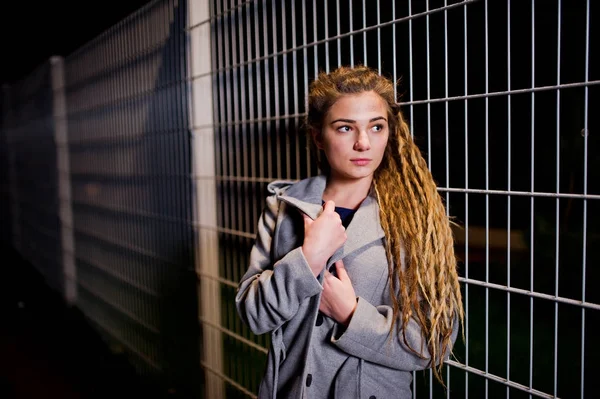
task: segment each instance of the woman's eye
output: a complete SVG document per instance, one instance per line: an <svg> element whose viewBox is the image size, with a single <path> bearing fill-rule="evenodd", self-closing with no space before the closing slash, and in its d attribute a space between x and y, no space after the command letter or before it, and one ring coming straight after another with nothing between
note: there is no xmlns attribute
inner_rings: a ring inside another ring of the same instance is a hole
<svg viewBox="0 0 600 399"><path fill-rule="evenodd" d="M374 126L373 125L373 130L377 132L382 131L384 127L383 125L379 124Z"/></svg>
<svg viewBox="0 0 600 399"><path fill-rule="evenodd" d="M348 132L352 129L348 126L340 126L337 130L341 132Z"/></svg>

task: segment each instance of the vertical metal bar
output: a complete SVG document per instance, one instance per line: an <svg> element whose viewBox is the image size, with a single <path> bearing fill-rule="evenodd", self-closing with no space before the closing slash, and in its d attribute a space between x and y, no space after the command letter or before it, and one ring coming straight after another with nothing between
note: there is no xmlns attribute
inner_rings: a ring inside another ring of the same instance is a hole
<svg viewBox="0 0 600 399"><path fill-rule="evenodd" d="M241 128L239 108L238 83L238 77L241 67L237 66L239 57L241 61L241 54L238 56L238 51L240 48L237 41L236 31L240 28L235 20L235 15L238 10L235 6L236 0L231 0L229 14L229 18L231 22L230 34L231 36L231 48L233 55L231 73L233 82L234 98L234 114L233 121L238 122L228 129L232 132L232 150L229 155L231 163L235 165L231 175L237 177L241 175L240 162L241 154L241 150L239 145ZM241 214L242 210L239 204L240 198L239 194L242 183L238 178L234 181L229 183L230 193L231 214L232 224L231 228L235 230L241 230L242 215ZM229 275L231 279L238 281L237 271L239 263L240 254L239 251L232 251ZM225 315L227 319L227 326L233 325L232 321L234 317L230 312L226 311ZM239 244L237 236L230 235L229 239L235 249ZM221 320L216 323L222 324Z"/></svg>
<svg viewBox="0 0 600 399"><path fill-rule="evenodd" d="M260 61L256 61L256 77L257 81L256 86L257 102L256 100L257 108L257 118L263 118L262 101L262 80L261 65ZM263 129L263 124L259 123L257 126L258 132L258 151L259 169L258 174L261 178L265 176L264 165L264 161L263 144L264 140ZM260 18L258 1L254 3L255 11L255 43L256 59L260 58L261 54L260 49L260 43L259 39L260 35L259 22ZM266 81L265 83L265 89L267 86ZM267 52L265 46L265 54ZM265 96L268 102L268 97Z"/></svg>
<svg viewBox="0 0 600 399"><path fill-rule="evenodd" d="M239 137L241 128L240 123L236 123L227 130L232 131L232 139L230 145L232 150L229 154L231 164L234 166L230 174L237 177L241 175L240 163L241 153L239 142ZM229 184L231 196L231 207L230 209L232 221L232 228L235 230L241 230L240 216L240 207L238 206L240 181L237 179ZM231 38L232 65L238 65L238 52L239 48L236 35L236 31L238 27L235 20L235 15L237 11L235 7L235 0L231 0L230 7L229 18L231 22L230 32ZM240 122L238 75L240 71L240 67L232 67L230 71L233 85L231 86L233 91L233 122ZM235 279L237 266L238 251L233 251L230 273L230 277ZM229 238L233 241L237 240L236 235Z"/></svg>
<svg viewBox="0 0 600 399"><path fill-rule="evenodd" d="M336 26L337 28L336 33L338 37L337 42L337 66L341 66L341 39L339 38L340 32L340 9L339 0L336 0Z"/></svg>
<svg viewBox="0 0 600 399"><path fill-rule="evenodd" d="M318 40L317 19L317 0L313 0L313 42L316 42ZM318 45L314 45L314 78L316 79L318 76Z"/></svg>
<svg viewBox="0 0 600 399"><path fill-rule="evenodd" d="M289 179L291 174L291 157L290 148L289 125L290 120L287 116L289 114L288 77L287 52L282 55L283 61L283 94L284 108L283 113L286 117L284 121L284 130L288 135L284 137L286 146L286 171L285 178ZM281 2L282 15L281 19L282 23L282 50L287 51L287 38L285 1ZM295 37L295 30L292 30L292 36ZM278 138L281 134L277 134ZM295 56L295 50L293 52Z"/></svg>
<svg viewBox="0 0 600 399"><path fill-rule="evenodd" d="M464 95L468 97L468 41L467 4L464 7L464 80ZM469 217L469 195L465 192L465 278L469 278ZM469 284L465 283L465 309L466 313L465 330L465 365L469 367L469 319L468 315L469 297ZM465 140L464 144L465 158L465 188L469 188L468 177L468 149L468 99L465 97L464 104L465 130ZM469 398L469 388L468 381L469 374L465 373L465 398Z"/></svg>
<svg viewBox="0 0 600 399"><path fill-rule="evenodd" d="M327 40L329 37L329 33L328 28L329 30L328 17L328 1L324 1L323 3L324 7L324 18L325 42L325 67L326 73L330 73L329 58L329 41ZM316 25L317 21L315 18L315 23Z"/></svg>
<svg viewBox="0 0 600 399"><path fill-rule="evenodd" d="M249 119L255 119L255 110L254 106L255 102L254 97L254 62L250 62L247 69L248 73L248 91ZM249 141L250 155L249 176L253 178L256 177L256 148L257 144L254 139L255 125L254 123L249 123ZM247 58L250 60L259 56L257 51L255 57L252 57L252 36L250 16L251 12L251 3L245 3L246 13L246 28ZM256 195L251 195L251 201L252 199L250 220L248 226L248 232L254 232L254 221L258 220L258 215L255 214L257 207L256 201L257 201ZM254 185L254 182L249 185Z"/></svg>
<svg viewBox="0 0 600 399"><path fill-rule="evenodd" d="M445 98L448 99L448 29L447 10L444 10L444 86ZM449 104L447 99L444 103L445 109L445 147L446 155L445 153L446 163L446 187L450 188L449 165ZM447 387L446 392L447 399L450 399L451 384L450 379L450 366L446 366L446 383ZM446 192L446 214L448 218L450 215L450 211L449 192ZM444 6L447 7L447 0L444 0Z"/></svg>
<svg viewBox="0 0 600 399"><path fill-rule="evenodd" d="M265 83L265 117L271 117L270 102L270 90L269 67L269 60L266 58L264 61ZM269 54L268 37L269 37L268 28L268 24L266 4L263 4L263 27L264 49L264 54L265 56ZM265 172L265 176L272 177L271 173L272 171L272 163L270 147L267 147L267 154L265 154L267 158L267 169ZM270 140L271 128L267 128L266 132ZM270 123L266 121L265 125L270 127Z"/></svg>
<svg viewBox="0 0 600 399"><path fill-rule="evenodd" d="M426 0L426 43L427 65L427 100L431 99L430 98L430 87L431 83L430 78L430 40L429 17L429 0ZM427 161L430 171L432 167L431 160L431 104L429 101L427 104L427 128L428 163ZM432 369L429 369L429 395L430 399L434 398L433 397L433 373Z"/></svg>
<svg viewBox="0 0 600 399"><path fill-rule="evenodd" d="M558 297L559 289L559 268L560 228L560 213L559 209L560 203L559 198L556 198L555 210L556 224L555 249L555 297ZM556 163L556 192L560 193L560 89L557 89L556 96L556 154L557 158ZM557 369L558 357L558 302L555 302L554 335L554 396L556 397L557 393L558 367ZM561 0L558 0L557 37L557 86L560 86L560 67L561 45Z"/></svg>
<svg viewBox="0 0 600 399"><path fill-rule="evenodd" d="M588 161L588 86L589 70L590 12L590 1L587 0L586 7L586 46L585 69L584 104L584 165L583 188L583 194L587 196L587 179L588 171L587 167ZM582 301L585 302L586 286L586 258L587 226L587 199L583 198L583 243L582 266ZM581 398L583 399L584 397L585 348L585 308L582 307L581 347Z"/></svg>
<svg viewBox="0 0 600 399"><path fill-rule="evenodd" d="M368 65L367 58L367 35L366 31L363 31L363 65L367 66ZM365 0L363 0L362 3L363 29L367 27L366 20L366 11Z"/></svg>
<svg viewBox="0 0 600 399"><path fill-rule="evenodd" d="M485 183L486 191L489 190L489 99L486 95L485 100ZM485 52L485 93L487 94L489 90L489 56L488 33L488 1L485 0L484 7ZM487 286L485 289L485 372L488 373L489 365L489 289ZM486 249L485 258L486 262L485 281L489 284L489 198L489 194L485 194L485 217L486 221L485 232L486 235L485 240ZM485 397L488 397L489 381L486 377L485 382Z"/></svg>
<svg viewBox="0 0 600 399"><path fill-rule="evenodd" d="M276 127L274 132L270 136L275 136L276 144L276 173L277 178L281 178L281 162L280 139L280 122L279 89L278 62L277 57L273 57L273 74L274 78L273 82L275 106L275 111L274 116L276 117L275 124ZM278 36L277 29L277 21L276 8L277 2L272 2L273 44L273 53L276 54L278 50L277 37Z"/></svg>
<svg viewBox="0 0 600 399"><path fill-rule="evenodd" d="M377 0L377 40L377 51L378 67L378 71L381 75L381 28L379 27L381 23L380 1L381 0Z"/></svg>
<svg viewBox="0 0 600 399"><path fill-rule="evenodd" d="M293 68L292 72L293 76L293 87L294 109L294 116L299 114L299 106L298 87L297 50L294 50L292 54L292 62ZM300 134L299 123L299 117L297 115L294 119L295 145L296 179L301 179L300 151L300 143L299 138ZM291 0L291 20L292 24L291 29L292 33L292 48L297 48L296 27L296 0ZM303 69L306 70L306 65ZM304 52L307 49L303 49Z"/></svg>
<svg viewBox="0 0 600 399"><path fill-rule="evenodd" d="M397 88L397 80L396 45L396 24L392 24L392 47L393 51L392 60L393 64L392 69L393 67L394 90L394 101L398 103ZM392 3L392 20L396 20L396 15L395 0Z"/></svg>
<svg viewBox="0 0 600 399"><path fill-rule="evenodd" d="M511 287L511 197L509 194L507 197L507 286ZM507 172L507 190L511 192L511 135L512 137L511 125L512 121L511 116L511 95L507 94L508 110L507 114L508 132L508 141L507 145L508 149ZM507 90L510 94L511 88L511 33L510 0L507 0ZM507 355L506 359L507 369L506 367L507 380L510 381L510 362L511 342L510 338L511 326L511 296L509 291L507 291L507 344ZM506 398L509 399L510 395L510 387L506 386Z"/></svg>
<svg viewBox="0 0 600 399"><path fill-rule="evenodd" d="M448 99L448 27L447 10L444 10L444 82L445 98ZM446 187L450 188L449 161L450 154L449 153L449 103L446 99L445 104L445 151L446 165L445 169L446 173ZM450 197L449 192L446 192L446 213L449 217L449 212L450 204L449 199ZM447 0L444 0L444 6L447 7ZM448 385L448 394L450 388Z"/></svg>
<svg viewBox="0 0 600 399"><path fill-rule="evenodd" d="M426 18L426 46L427 62L426 60L427 68L427 100L431 99L430 98L430 46L429 23L429 0L426 0L426 9L427 13ZM429 101L427 104L427 122L428 162L428 166L430 170L432 168L431 149L431 104Z"/></svg>
<svg viewBox="0 0 600 399"><path fill-rule="evenodd" d="M234 224L233 209L235 209L234 198L235 198L232 187L235 183L232 181L227 181L222 185L224 186L223 205L225 220L225 227L231 229L235 229ZM230 21L231 15L229 12L230 5L224 7L227 13L223 15L225 35L225 52L226 66L231 67L235 62L235 50L233 45L232 24ZM228 176L235 176L233 143L236 126L226 124L221 126L223 126L226 143L226 149L223 154L226 161ZM232 108L232 91L234 70L230 67L225 74L226 110L226 114L222 120L224 122L234 121L236 117ZM233 252L226 250L231 247L231 237L228 237L224 257L224 262L226 278L231 278L231 272L233 268ZM216 329L211 332L216 335Z"/></svg>
<svg viewBox="0 0 600 399"><path fill-rule="evenodd" d="M409 70L410 78L409 83L410 103L410 113L411 137L414 137L415 124L414 111L414 105L412 104L414 99L413 80L414 80L413 69L413 49L412 42L413 44L412 35L412 17L409 20ZM412 16L412 0L409 0L408 5L408 11L409 17Z"/></svg>
<svg viewBox="0 0 600 399"><path fill-rule="evenodd" d="M413 82L414 78L413 71L413 63L412 40L412 17L409 20L409 71L410 77L409 84L410 106L410 122L411 130L410 128L411 137L414 137L415 122L414 113L414 108L413 101L414 97ZM412 0L408 0L408 13L410 17L412 14ZM416 399L417 395L417 391L415 383L413 384L413 399ZM417 377L416 371L413 371L412 381L416 381Z"/></svg>
<svg viewBox="0 0 600 399"><path fill-rule="evenodd" d="M248 177L248 137L247 139L248 128L246 108L246 88L247 76L251 63L246 64L252 57L249 51L244 58L245 40L250 41L250 36L244 37L243 7L237 8L238 22L238 34L240 57L240 62L245 64L239 67L240 72L241 116L241 147L238 152L237 157L242 159L241 163L242 167L239 173L244 177ZM240 211L240 220L239 229L245 232L250 224L250 216L251 208L248 203L252 200L246 194L249 183L246 181L238 182L238 191ZM245 265L242 259L243 255L240 250L240 259L234 270L234 281L239 281L242 275L242 269ZM239 318L233 313L234 325L237 328ZM238 329L234 328L235 333L239 332ZM243 240L240 236L237 240Z"/></svg>
<svg viewBox="0 0 600 399"><path fill-rule="evenodd" d="M218 137L218 149L216 152L216 173L221 176L226 174L225 162L224 159L225 155L224 138L223 132L225 128L221 123L225 121L225 108L224 79L225 71L221 70L218 74L218 86L219 106L214 108L215 121L221 125L213 129ZM221 6L221 2L216 1L216 14L212 15L214 27L212 29L213 39L211 44L212 48L212 53L218 56L212 64L217 63L215 70L221 69L225 66L224 57L224 35L223 18L215 16L220 13ZM222 202L217 213L217 223L223 227L225 223L224 216L224 207ZM222 199L224 196L224 190L222 182L217 185L217 189L220 193Z"/></svg>
<svg viewBox="0 0 600 399"><path fill-rule="evenodd" d="M534 292L534 203L534 197L530 197L530 213L531 217L530 222L530 290ZM534 192L534 176L535 136L534 132L535 124L535 92L531 92L531 99L531 173L531 192ZM532 0L531 11L531 87L535 88L535 4L535 0ZM530 297L530 349L529 358L530 362L529 367L529 388L533 389L533 338L534 334L533 311L533 297ZM532 397L530 393L529 397Z"/></svg>
<svg viewBox="0 0 600 399"><path fill-rule="evenodd" d="M354 67L354 35L350 35L350 63L351 67ZM348 7L349 5L349 31L353 33L353 6L354 2L349 2Z"/></svg>
<svg viewBox="0 0 600 399"><path fill-rule="evenodd" d="M306 19L306 0L302 0L302 36L303 40L302 42L304 46L303 49L303 55L305 61L307 57L308 50L306 46L308 42L307 34ZM308 73L308 65L305 63L303 70L304 74L303 78L304 86L304 92L306 96L309 92ZM312 175L311 171L310 152L310 143L307 141L306 150L307 175ZM306 140L310 140L309 133ZM305 112L308 112L308 109L305 109ZM316 59L316 55L314 58Z"/></svg>
<svg viewBox="0 0 600 399"><path fill-rule="evenodd" d="M231 154L230 147L229 131L231 128L225 122L232 118L231 107L231 101L225 101L225 113L221 115L220 121L221 123L220 128L223 147L221 147L223 163L224 175L232 175ZM223 198L222 206L224 227L231 228L229 207L230 209L230 195L229 191L230 182L222 182ZM228 15L224 14L221 16L223 31L223 49L225 62L225 66L228 67L231 65L229 53L229 30ZM223 78L224 98L230 98L230 88L229 78L230 70L225 70ZM225 270L228 270L228 257L225 252L224 258ZM224 4L222 8L227 8Z"/></svg>

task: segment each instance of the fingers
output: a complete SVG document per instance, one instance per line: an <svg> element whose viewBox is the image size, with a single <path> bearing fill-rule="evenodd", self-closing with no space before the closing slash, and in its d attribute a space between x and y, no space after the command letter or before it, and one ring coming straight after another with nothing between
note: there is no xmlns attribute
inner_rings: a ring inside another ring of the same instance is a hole
<svg viewBox="0 0 600 399"><path fill-rule="evenodd" d="M310 218L310 217L303 213L302 215L304 220L304 225L305 231L314 221L314 220Z"/></svg>
<svg viewBox="0 0 600 399"><path fill-rule="evenodd" d="M329 200L325 202L324 207L324 211L334 212L335 210L335 202L331 200Z"/></svg>
<svg viewBox="0 0 600 399"><path fill-rule="evenodd" d="M349 280L349 277L345 268L342 260L339 260L335 262L336 269L337 271L337 275L340 280Z"/></svg>

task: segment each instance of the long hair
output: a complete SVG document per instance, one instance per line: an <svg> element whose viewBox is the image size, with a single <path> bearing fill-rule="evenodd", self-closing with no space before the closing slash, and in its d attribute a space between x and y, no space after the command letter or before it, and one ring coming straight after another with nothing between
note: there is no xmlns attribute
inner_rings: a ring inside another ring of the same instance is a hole
<svg viewBox="0 0 600 399"><path fill-rule="evenodd" d="M423 357L423 348L412 348L406 338L405 331L410 319L415 319L422 329L423 339L431 356L430 363L438 380L443 384L441 373L443 362L447 355L453 329L458 319L463 325L464 313L455 257L453 235L443 201L437 190L436 184L419 149L412 139L409 128L394 97L394 83L366 66L342 67L328 74L322 73L310 85L306 123L309 130L321 132L325 116L333 104L344 95L373 91L386 101L388 110L389 138L382 162L374 174L373 186L379 204L381 225L385 233L385 246L389 269L389 281L394 320L391 326L401 331L405 345L416 354ZM330 168L323 154L318 155L320 170L329 174Z"/></svg>

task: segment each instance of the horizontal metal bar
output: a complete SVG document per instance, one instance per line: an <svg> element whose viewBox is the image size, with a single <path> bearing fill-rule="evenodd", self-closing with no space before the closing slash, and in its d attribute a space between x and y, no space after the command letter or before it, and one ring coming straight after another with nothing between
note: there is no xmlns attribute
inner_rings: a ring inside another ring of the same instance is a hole
<svg viewBox="0 0 600 399"><path fill-rule="evenodd" d="M532 93L544 91L564 89L593 86L600 84L600 80L564 84L556 85L542 86L533 88L519 89L485 93L439 98L423 100L417 100L405 102L401 102L398 104L402 106L411 105L416 105L427 104L460 100L465 100L503 96Z"/></svg>
<svg viewBox="0 0 600 399"><path fill-rule="evenodd" d="M257 399L257 396L252 393L232 379L226 376L220 372L211 368L206 362L202 361L200 363L201 367L220 378L234 387L239 390L250 398Z"/></svg>
<svg viewBox="0 0 600 399"><path fill-rule="evenodd" d="M446 360L445 363L452 366L468 372L505 385L528 393L535 396L543 398L554 399L559 399L552 395L543 392L538 390L532 389L523 385L519 384L486 372L470 366L466 366L462 364L452 360Z"/></svg>
<svg viewBox="0 0 600 399"><path fill-rule="evenodd" d="M180 84L186 83L188 79L182 78L169 81L168 82L152 88L153 89L138 91L133 94L128 96L124 96L110 101L107 101L84 108L77 109L73 111L69 111L65 117L56 119L61 119L66 118L67 120L72 117L92 111L105 108L112 105L116 105L140 98L146 96L150 96L160 91L175 85ZM67 98L69 95L67 93Z"/></svg>
<svg viewBox="0 0 600 399"><path fill-rule="evenodd" d="M168 264L175 265L174 261L167 259L145 249L134 246L129 244L118 242L101 234L87 230L79 228L75 228L71 225L67 225L63 225L72 229L75 233L79 233L93 238L108 244L140 254L149 257L156 259L160 261Z"/></svg>
<svg viewBox="0 0 600 399"><path fill-rule="evenodd" d="M91 146L105 147L107 148L140 143L147 144L146 140L149 138L158 137L163 137L184 132L187 134L187 128L181 128L177 129L166 129L152 130L144 129L137 135L125 134L118 136L103 136L99 134L100 137L96 137L89 139L83 139L75 140L71 138L68 143L56 143L56 148L67 148L72 152L80 150L86 150ZM114 129L110 132L114 134Z"/></svg>
<svg viewBox="0 0 600 399"><path fill-rule="evenodd" d="M579 307L597 310L600 310L600 304L598 304L582 301L546 294L540 293L533 291L521 289L513 287L508 287L500 284L488 283L483 281L460 277L458 281L468 284L476 285L480 286L523 295L565 304L574 305Z"/></svg>
<svg viewBox="0 0 600 399"><path fill-rule="evenodd" d="M223 175L219 176L199 175L192 175L193 180L202 180L232 182L258 183L271 183L274 179L271 178L259 177L231 176L227 176Z"/></svg>
<svg viewBox="0 0 600 399"><path fill-rule="evenodd" d="M138 350L131 344L122 338L119 334L115 332L109 327L100 322L100 319L94 317L90 317L93 315L87 315L87 319L108 333L116 340L127 348L130 352L134 354L140 358L152 367L159 371L162 371L162 368L152 360L144 354Z"/></svg>
<svg viewBox="0 0 600 399"><path fill-rule="evenodd" d="M86 283L78 279L77 284L96 297L113 308L145 328L150 331L158 335L161 333L156 327L150 325L142 320L138 317L127 310L118 305L96 292Z"/></svg>
<svg viewBox="0 0 600 399"><path fill-rule="evenodd" d="M200 278L204 278L216 281L224 284L233 288L238 288L239 284L235 282L221 277L206 273L202 272L196 271L197 276Z"/></svg>
<svg viewBox="0 0 600 399"><path fill-rule="evenodd" d="M103 180L123 182L126 179L136 179L135 183L140 183L148 180L167 179L179 178L186 179L190 178L191 175L185 174L178 174L174 173L168 174L127 174L105 173L86 173L76 172L68 173L63 170L58 173L70 175L72 179Z"/></svg>
<svg viewBox="0 0 600 399"><path fill-rule="evenodd" d="M232 12L248 4L254 3L257 1L255 0L247 0L242 2L236 6L230 8L209 18L199 22L185 29L185 31L190 31L204 24L208 23Z"/></svg>
<svg viewBox="0 0 600 399"><path fill-rule="evenodd" d="M113 277L118 279L119 281L124 282L133 287L145 293L157 297L161 297L157 292L134 281L126 277L119 273L113 271L104 266L100 263L94 260L94 261L84 258L78 255L73 251L67 249L63 249L64 253L73 255L74 258L91 266Z"/></svg>
<svg viewBox="0 0 600 399"><path fill-rule="evenodd" d="M140 62L156 53L161 53L165 44L154 44L136 53L128 54L121 62L108 65L108 67L101 70L98 73L86 76L69 84L62 87L68 96L69 92L78 89L80 85L84 88L94 81L98 81L104 78L113 78L116 72L122 72L126 67L130 66L134 63Z"/></svg>
<svg viewBox="0 0 600 399"><path fill-rule="evenodd" d="M600 195L586 194L575 194L559 193L537 192L516 191L504 190L469 189L457 188L438 187L438 191L447 192L475 194L498 195L518 196L535 197L564 198L587 199L600 200Z"/></svg>
<svg viewBox="0 0 600 399"><path fill-rule="evenodd" d="M249 346L265 354L269 353L267 349L229 330L217 324L200 317L199 320L202 323L210 326L216 329Z"/></svg>
<svg viewBox="0 0 600 399"><path fill-rule="evenodd" d="M77 201L76 203L112 212L148 218L152 218L157 220L168 221L172 223L178 223L187 225L196 228L200 228L238 236L253 239L255 238L255 234L226 228L218 226L212 226L200 224L196 222L184 219L168 217L161 215L138 210L110 205L104 205ZM126 247L128 249L136 250L137 252L146 250ZM75 231L84 232L80 229L76 229ZM153 255L149 253L151 257L158 255ZM114 245L122 245L116 243ZM61 200L65 201L67 200L63 199ZM85 231L84 234L88 234Z"/></svg>
<svg viewBox="0 0 600 399"><path fill-rule="evenodd" d="M348 32L312 42L267 55L243 62L213 70L213 71L192 76L191 79L196 79L211 75L215 75L221 72L259 62L282 55L290 53L307 48L314 47L318 45L338 40L343 38L360 34L369 31L395 24L415 19L439 12L467 5L478 1L480 0L464 0L464 1L420 13L399 18L382 23Z"/></svg>
<svg viewBox="0 0 600 399"><path fill-rule="evenodd" d="M303 118L307 113L296 113L294 114L287 114L268 117L250 119L242 120L236 120L223 123L216 123L212 126L221 127L247 124L258 123L273 121L277 121L298 118Z"/></svg>
<svg viewBox="0 0 600 399"><path fill-rule="evenodd" d="M138 209L129 208L112 205L81 201L72 201L73 205L84 206L92 208L96 208L107 211L134 216L157 220L174 224L178 224L193 225L193 222L186 219L171 217ZM63 201L68 202L66 199L60 199Z"/></svg>
<svg viewBox="0 0 600 399"><path fill-rule="evenodd" d="M231 235L250 239L255 239L257 234L253 233L248 233L243 231L231 229L226 228L218 226L212 226L200 224L194 224L195 226L203 229L216 231L220 233L223 233Z"/></svg>

